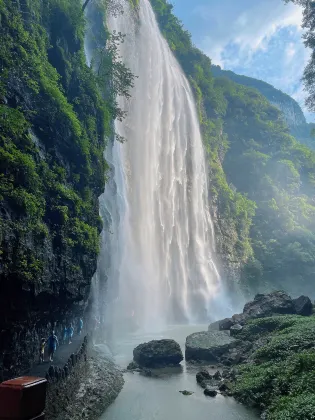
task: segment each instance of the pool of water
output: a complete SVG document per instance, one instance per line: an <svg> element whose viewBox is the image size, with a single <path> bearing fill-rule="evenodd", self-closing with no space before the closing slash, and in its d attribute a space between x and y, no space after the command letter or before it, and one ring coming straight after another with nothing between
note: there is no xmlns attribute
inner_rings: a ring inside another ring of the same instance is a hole
<svg viewBox="0 0 315 420"><path fill-rule="evenodd" d="M99 420L201 420L206 419L217 420L256 420L260 417L252 411L237 403L234 399L218 395L214 398L204 396L202 388L197 385L195 377L198 367L187 364L183 361L181 367L177 369L167 369L157 371L158 377L147 377L137 373L126 373L124 388L116 400L107 410ZM186 336L194 332L206 330L207 326L173 326L162 332L149 334L132 334L118 341L118 345L113 348L116 363L125 368L132 359L132 351L136 345L153 339L170 338L174 339L184 348ZM185 396L178 392L184 389L194 393L190 396Z"/></svg>

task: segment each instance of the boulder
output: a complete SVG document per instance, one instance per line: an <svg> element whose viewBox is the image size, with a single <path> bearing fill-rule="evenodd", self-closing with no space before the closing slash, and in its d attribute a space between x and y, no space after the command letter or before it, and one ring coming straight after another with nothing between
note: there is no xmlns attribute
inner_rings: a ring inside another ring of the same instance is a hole
<svg viewBox="0 0 315 420"><path fill-rule="evenodd" d="M220 324L221 320L217 321L216 321L212 323L208 326L208 331L219 331L220 329Z"/></svg>
<svg viewBox="0 0 315 420"><path fill-rule="evenodd" d="M131 361L127 367L127 370L130 371L131 371L139 369L139 365L136 362L132 361L132 363Z"/></svg>
<svg viewBox="0 0 315 420"><path fill-rule="evenodd" d="M233 338L234 337L240 333L243 329L243 325L242 327L240 324L237 324L233 325L230 329L230 334Z"/></svg>
<svg viewBox="0 0 315 420"><path fill-rule="evenodd" d="M178 343L173 340L167 339L162 340L154 340L147 343L141 344L135 348L133 352L134 360L140 367L157 368L168 366L174 366L179 364L183 359L183 355L180 347Z"/></svg>
<svg viewBox="0 0 315 420"><path fill-rule="evenodd" d="M295 310L298 315L306 316L310 316L312 314L313 306L311 301L309 297L303 296L298 297L300 298L294 299L293 298L293 302Z"/></svg>
<svg viewBox="0 0 315 420"><path fill-rule="evenodd" d="M212 387L207 387L204 391L204 393L206 396L215 397L217 394L218 393L216 389Z"/></svg>
<svg viewBox="0 0 315 420"><path fill-rule="evenodd" d="M186 396L189 396L194 394L194 392L189 391L185 390L183 391L179 391L180 393Z"/></svg>
<svg viewBox="0 0 315 420"><path fill-rule="evenodd" d="M266 317L274 315L285 314L295 314L296 312L293 301L289 295L284 292L280 291L276 291L269 294L257 294L253 301L247 303L244 307L243 314L247 320L248 319Z"/></svg>
<svg viewBox="0 0 315 420"><path fill-rule="evenodd" d="M221 331L226 330L230 330L230 329L235 323L235 321L231 318L226 318L220 321L219 322L219 330Z"/></svg>
<svg viewBox="0 0 315 420"><path fill-rule="evenodd" d="M220 371L217 371L213 376L214 379L217 380L221 380L222 379L222 375L221 375Z"/></svg>
<svg viewBox="0 0 315 420"><path fill-rule="evenodd" d="M232 317L232 318L234 322L234 324L238 324L242 326L244 326L246 322L247 317L245 316L247 315L241 314L234 314Z"/></svg>
<svg viewBox="0 0 315 420"><path fill-rule="evenodd" d="M185 354L186 360L196 360L212 362L218 362L221 356L230 350L238 345L239 341L232 337L221 331L210 331L206 332L200 332L189 335L186 339L186 347Z"/></svg>
<svg viewBox="0 0 315 420"><path fill-rule="evenodd" d="M204 370L199 372L196 375L196 380L198 384L201 384L206 381L209 381L213 378L207 370Z"/></svg>

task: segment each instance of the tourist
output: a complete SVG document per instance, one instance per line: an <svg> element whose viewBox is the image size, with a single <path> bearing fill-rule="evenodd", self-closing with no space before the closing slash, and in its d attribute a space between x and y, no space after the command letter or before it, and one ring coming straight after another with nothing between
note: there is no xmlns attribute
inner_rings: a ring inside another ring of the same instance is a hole
<svg viewBox="0 0 315 420"><path fill-rule="evenodd" d="M83 327L83 322L82 318L79 319L78 328L78 334L80 337Z"/></svg>
<svg viewBox="0 0 315 420"><path fill-rule="evenodd" d="M68 344L71 344L72 342L73 335L74 333L74 329L72 325L73 324L70 324L67 331L68 339Z"/></svg>
<svg viewBox="0 0 315 420"><path fill-rule="evenodd" d="M54 354L57 348L58 345L59 347L59 343L54 331L52 331L52 333L50 337L49 337L47 341L48 347L48 356L51 363L53 360Z"/></svg>
<svg viewBox="0 0 315 420"><path fill-rule="evenodd" d="M44 361L44 354L45 350L46 342L45 338L42 338L41 340L40 347L39 351L40 351L39 359L39 363L43 363Z"/></svg>
<svg viewBox="0 0 315 420"><path fill-rule="evenodd" d="M67 343L68 331L66 326L65 325L63 332L63 337L62 341L64 345L65 344Z"/></svg>

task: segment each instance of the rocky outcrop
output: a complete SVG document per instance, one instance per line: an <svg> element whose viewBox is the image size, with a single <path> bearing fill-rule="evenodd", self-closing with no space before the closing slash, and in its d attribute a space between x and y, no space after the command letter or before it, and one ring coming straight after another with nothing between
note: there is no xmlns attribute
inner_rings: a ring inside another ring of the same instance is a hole
<svg viewBox="0 0 315 420"><path fill-rule="evenodd" d="M264 317L281 314L295 314L296 312L294 304L291 298L287 293L280 291L276 291L269 294L257 294L253 301L249 302L244 306L243 315L245 319L252 318L257 318Z"/></svg>
<svg viewBox="0 0 315 420"><path fill-rule="evenodd" d="M302 312L304 308L305 313L311 309L312 304L308 298L302 297L295 301L286 293L282 291L277 291L267 294L257 294L254 299L255 300L249 302L245 305L242 313L233 315L232 317L217 321L209 325L208 330L217 330L231 332L231 328L236 325L239 327L233 328L233 334L236 335L238 331L245 324L248 319L253 319L267 317L274 315L282 315L297 314L296 310L297 306Z"/></svg>
<svg viewBox="0 0 315 420"><path fill-rule="evenodd" d="M293 304L297 315L308 316L309 316L312 314L313 310L313 306L311 301L309 297L304 296L300 296L299 298L293 300Z"/></svg>
<svg viewBox="0 0 315 420"><path fill-rule="evenodd" d="M209 331L207 332L199 332L192 334L186 338L186 343L185 356L186 360L206 361L215 363L219 361L222 356L230 350L238 346L238 341L234 338L229 336L225 333L220 331Z"/></svg>
<svg viewBox="0 0 315 420"><path fill-rule="evenodd" d="M1 150L0 187L1 192L0 215L0 381L27 372L37 359L40 339L49 335L52 328L56 329L60 339L62 326L83 313L89 297L91 281L97 266L99 238L102 226L99 216L98 198L104 189L105 163L103 157L105 142L105 130L109 129L110 111L105 118L106 105L102 102L92 70L84 60L84 32L76 29L85 25L80 3L72 0L69 9L56 5L50 13L43 3L4 0L1 4L0 17L0 48L8 52L1 68L0 117L0 146ZM43 71L38 71L38 62L42 65ZM32 15L32 26L27 19ZM29 41L23 46L23 41L26 37ZM13 47L12 39L19 43ZM72 14L78 18L73 21Z"/></svg>
<svg viewBox="0 0 315 420"><path fill-rule="evenodd" d="M115 400L122 388L124 383L122 372L107 358L100 352L93 349L89 349L87 356L80 359L71 369L66 377L57 379L56 377L50 378L48 386L46 406L46 416L47 420L80 420L83 418L94 420L98 419L108 406Z"/></svg>
<svg viewBox="0 0 315 420"><path fill-rule="evenodd" d="M168 366L175 366L180 364L183 359L183 355L181 349L179 345L176 341L168 339L162 340L154 340L147 343L141 344L134 349L133 354L134 360L140 367L153 368L158 368Z"/></svg>

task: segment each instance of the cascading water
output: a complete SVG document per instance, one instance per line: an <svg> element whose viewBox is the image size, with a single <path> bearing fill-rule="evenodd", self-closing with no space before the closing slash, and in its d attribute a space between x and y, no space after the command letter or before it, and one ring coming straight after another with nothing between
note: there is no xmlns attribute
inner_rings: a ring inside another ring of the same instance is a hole
<svg viewBox="0 0 315 420"><path fill-rule="evenodd" d="M208 204L207 171L198 119L192 91L184 74L160 32L149 0L140 0L138 16L126 4L124 14L117 18L110 18L109 28L127 35L126 40L119 48L124 61L137 77L130 101L120 99L120 106L127 111L126 120L116 123L116 131L128 141L123 144L114 141L107 147L106 158L112 169L112 178L100 200L102 217L111 223L110 232L103 233L103 245L99 262L98 276L107 278L106 305L106 320L117 331L123 327L130 329L131 324L141 328L153 328L165 323L194 322L211 318L214 313L214 298L220 290L220 277L213 259L215 245L213 227Z"/></svg>

